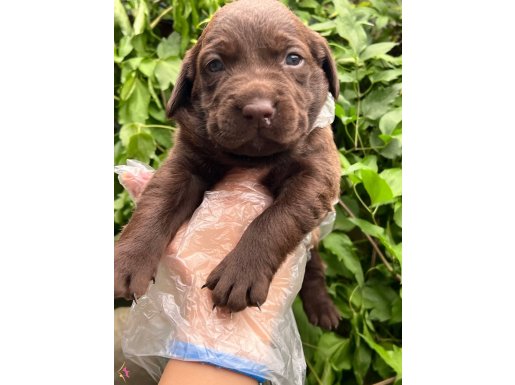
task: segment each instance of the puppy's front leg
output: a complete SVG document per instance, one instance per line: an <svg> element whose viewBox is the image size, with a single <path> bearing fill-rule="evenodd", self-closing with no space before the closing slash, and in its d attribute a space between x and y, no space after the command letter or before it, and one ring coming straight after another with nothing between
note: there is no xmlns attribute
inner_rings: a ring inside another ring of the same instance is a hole
<svg viewBox="0 0 515 385"><path fill-rule="evenodd" d="M191 172L191 162L181 153L179 144L172 154L158 170L146 187L128 224L123 230L119 239L115 246L115 264L114 268L115 280L115 297L124 297L128 299L144 295L149 283L155 276L158 263L168 244L184 221L190 217L201 202L203 195L209 184L206 179Z"/></svg>
<svg viewBox="0 0 515 385"><path fill-rule="evenodd" d="M273 204L269 207L250 224L237 245L211 273L207 279L206 286L211 289L214 305L225 307L234 312L242 310L248 306L259 306L265 302L273 276L288 254L298 246L304 237L318 225L323 217L331 208L331 204L338 191L337 183L327 184L325 180L320 180L317 170L311 169L305 169L288 178L282 184Z"/></svg>

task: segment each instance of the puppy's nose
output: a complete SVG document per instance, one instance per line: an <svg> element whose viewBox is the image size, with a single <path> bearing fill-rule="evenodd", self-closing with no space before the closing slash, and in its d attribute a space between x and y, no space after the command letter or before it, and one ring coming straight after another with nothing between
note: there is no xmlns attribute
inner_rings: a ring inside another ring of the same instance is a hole
<svg viewBox="0 0 515 385"><path fill-rule="evenodd" d="M245 118L250 120L263 121L267 124L270 124L270 121L273 116L275 112L275 108L273 106L271 101L267 99L255 99L250 103L244 106L242 110L242 113Z"/></svg>

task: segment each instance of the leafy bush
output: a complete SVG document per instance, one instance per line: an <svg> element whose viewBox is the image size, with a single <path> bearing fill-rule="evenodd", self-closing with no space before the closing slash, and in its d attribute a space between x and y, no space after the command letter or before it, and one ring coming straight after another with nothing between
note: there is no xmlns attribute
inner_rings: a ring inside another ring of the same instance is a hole
<svg viewBox="0 0 515 385"><path fill-rule="evenodd" d="M328 39L337 63L342 90L336 106L336 119L333 125L335 140L339 149L342 169L341 185L342 189L334 231L322 242L321 253L327 265L327 282L330 293L343 317L337 332L326 332L309 324L298 300L294 303L294 310L303 342L308 369L308 384L371 384L386 378L386 383L401 383L401 343L402 187L401 154L402 133L401 120L401 3L396 0L376 0L351 2L347 0L290 0L284 2L310 27ZM179 71L182 57L198 36L210 17L226 1L218 0L188 1L115 0L115 164L124 163L127 158L137 158L158 168L173 143L172 134L176 129L165 117L164 108ZM129 219L133 204L115 179L115 233Z"/></svg>

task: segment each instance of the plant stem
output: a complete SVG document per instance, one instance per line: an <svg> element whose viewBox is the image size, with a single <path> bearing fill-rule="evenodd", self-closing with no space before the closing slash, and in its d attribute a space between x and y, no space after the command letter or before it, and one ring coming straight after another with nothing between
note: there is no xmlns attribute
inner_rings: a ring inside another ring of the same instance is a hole
<svg viewBox="0 0 515 385"><path fill-rule="evenodd" d="M371 260L371 267L374 267L376 263L376 259L377 253L375 249L374 248L372 253Z"/></svg>
<svg viewBox="0 0 515 385"><path fill-rule="evenodd" d="M173 9L173 6L170 6L164 10L151 22L150 27L152 30L158 24L163 17Z"/></svg>
<svg viewBox="0 0 515 385"><path fill-rule="evenodd" d="M384 265L386 266L387 270L391 272L397 280L402 281L402 277L398 274L394 272L394 270L390 264L388 262L386 258L373 238L369 235L364 232L363 232L366 237L369 241L374 249L381 259ZM339 203L340 205L347 213L351 218L356 218L356 217L345 203L340 199L339 198Z"/></svg>
<svg viewBox="0 0 515 385"><path fill-rule="evenodd" d="M369 212L371 216L373 221L375 222L375 220L373 217L373 213L368 207L366 204L361 198L354 184L352 185L353 189L356 196L364 208Z"/></svg>
<svg viewBox="0 0 515 385"><path fill-rule="evenodd" d="M312 365L309 361L310 360L306 360L306 363L310 370L313 374L316 379L318 384L323 385L322 381L321 380L314 369Z"/></svg>
<svg viewBox="0 0 515 385"><path fill-rule="evenodd" d="M305 346L312 348L316 350L318 350L318 347L316 346L303 341L302 340L302 344Z"/></svg>
<svg viewBox="0 0 515 385"><path fill-rule="evenodd" d="M142 124L138 124L138 126L146 128L162 128L167 129L171 131L175 131L177 129L174 127L164 125L160 125L152 124L148 125Z"/></svg>
<svg viewBox="0 0 515 385"><path fill-rule="evenodd" d="M373 384L374 385L386 385L391 384L395 381L396 377L395 376L390 378L389 378L380 382Z"/></svg>

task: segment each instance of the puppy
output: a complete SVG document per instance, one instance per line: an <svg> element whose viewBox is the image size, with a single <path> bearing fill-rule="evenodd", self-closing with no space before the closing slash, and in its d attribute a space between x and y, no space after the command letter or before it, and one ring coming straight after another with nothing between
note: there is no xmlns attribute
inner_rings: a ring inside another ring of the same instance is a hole
<svg viewBox="0 0 515 385"><path fill-rule="evenodd" d="M240 0L224 6L215 14L195 45L187 53L167 107L167 115L178 122L179 127L171 153L145 189L137 207L115 246L115 296L129 298L142 296L155 275L158 263L169 242L202 201L204 194L233 167L258 167L268 170L261 182L273 195L275 202L251 223L236 246L210 274L205 285L211 290L214 304L236 312L251 306L259 306L265 302L272 277L285 258L321 221L339 195L340 169L337 149L334 143L331 127L317 128L312 127L329 93L338 98L339 86L335 64L326 40L308 28L289 10L277 0ZM338 325L339 316L326 290L322 261L316 250L312 252L301 291L304 307L311 322L326 328L334 328Z"/></svg>

